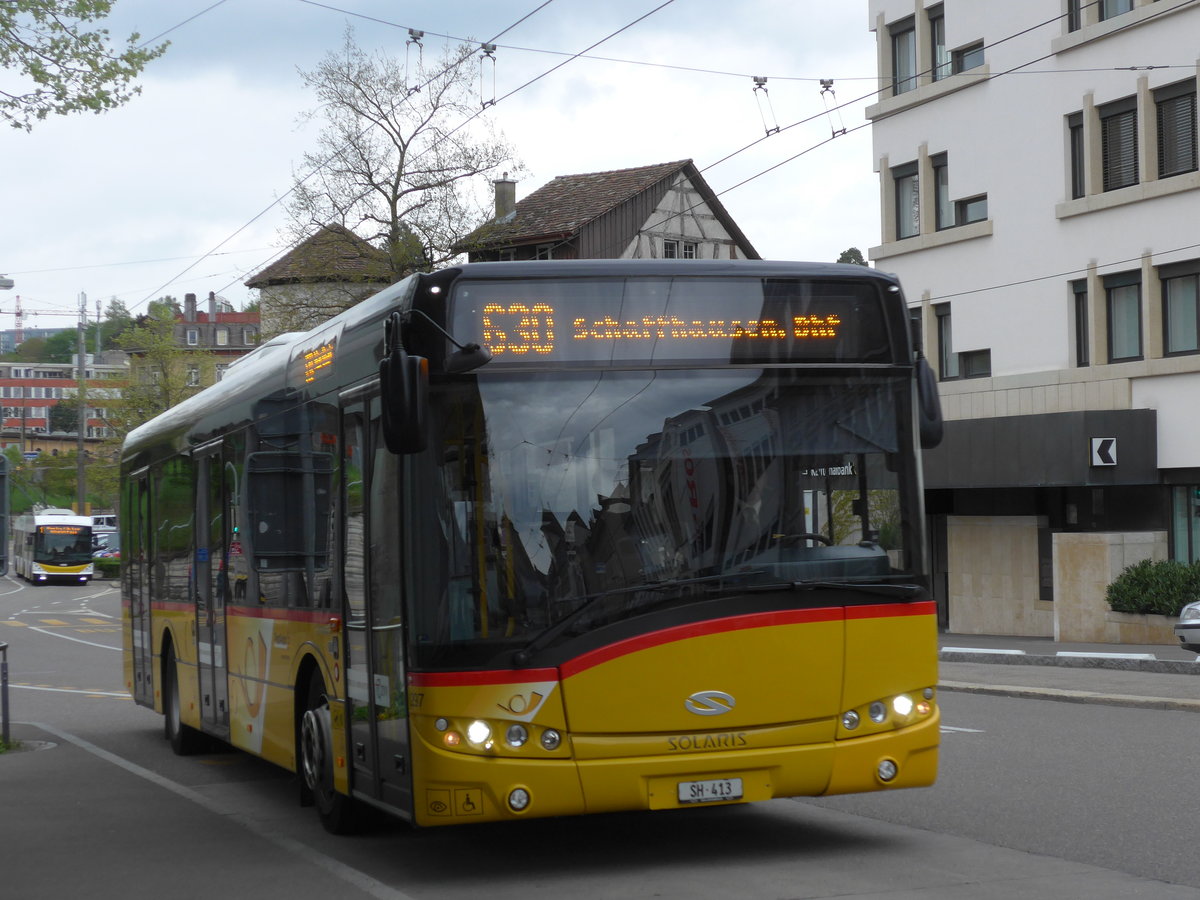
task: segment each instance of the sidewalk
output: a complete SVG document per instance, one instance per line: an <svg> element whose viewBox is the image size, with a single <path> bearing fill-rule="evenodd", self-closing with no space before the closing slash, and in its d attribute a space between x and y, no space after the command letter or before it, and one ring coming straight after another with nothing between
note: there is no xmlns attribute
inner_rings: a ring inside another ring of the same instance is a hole
<svg viewBox="0 0 1200 900"><path fill-rule="evenodd" d="M940 690L981 693L1030 698L1200 712L1200 665L1195 654L1175 645L1132 645L1057 643L1053 639L988 635L940 634Z"/></svg>

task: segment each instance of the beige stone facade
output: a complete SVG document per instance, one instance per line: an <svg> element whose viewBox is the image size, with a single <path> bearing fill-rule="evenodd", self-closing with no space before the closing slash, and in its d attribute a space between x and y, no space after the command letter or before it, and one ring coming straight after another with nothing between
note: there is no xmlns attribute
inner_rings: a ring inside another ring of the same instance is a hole
<svg viewBox="0 0 1200 900"><path fill-rule="evenodd" d="M1038 517L984 517L954 516L948 518L949 630L956 633L983 634L1005 634L1050 637L1054 631L1053 604L1039 600Z"/></svg>
<svg viewBox="0 0 1200 900"><path fill-rule="evenodd" d="M1105 598L1106 588L1125 568L1144 559L1163 560L1168 559L1167 532L1137 532L1133 533L1063 533L1054 535L1054 578L1055 582L1054 637L1059 641L1116 643L1176 643L1170 629L1170 621L1163 618L1124 615L1111 612Z"/></svg>

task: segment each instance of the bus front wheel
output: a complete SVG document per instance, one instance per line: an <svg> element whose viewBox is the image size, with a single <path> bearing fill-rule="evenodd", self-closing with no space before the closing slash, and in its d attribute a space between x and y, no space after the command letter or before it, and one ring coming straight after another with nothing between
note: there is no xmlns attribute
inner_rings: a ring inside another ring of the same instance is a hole
<svg viewBox="0 0 1200 900"><path fill-rule="evenodd" d="M321 676L315 673L309 686L307 699L299 726L299 760L305 797L311 799L326 830L335 834L345 834L354 831L354 807L352 798L335 790L333 779L332 719L329 704Z"/></svg>

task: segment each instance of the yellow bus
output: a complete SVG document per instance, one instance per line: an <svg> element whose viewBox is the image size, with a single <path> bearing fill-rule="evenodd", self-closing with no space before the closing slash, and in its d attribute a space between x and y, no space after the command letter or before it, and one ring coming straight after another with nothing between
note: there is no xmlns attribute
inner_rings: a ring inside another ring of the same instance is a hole
<svg viewBox="0 0 1200 900"><path fill-rule="evenodd" d="M53 581L87 583L93 576L92 519L88 516L80 516L68 509L48 508L13 518L12 528L13 542L13 568L15 573L33 584L41 584Z"/></svg>
<svg viewBox="0 0 1200 900"><path fill-rule="evenodd" d="M166 735L177 753L192 752L215 738L300 774L300 796L332 831L349 830L365 804L422 827L621 810L658 810L931 785L937 774L936 611L927 587L919 451L940 439L941 415L930 367L915 349L905 302L896 279L863 267L796 263L608 260L477 263L407 278L306 334L279 336L230 368L222 381L132 432L123 447L121 525L125 678L136 701L164 714Z"/></svg>

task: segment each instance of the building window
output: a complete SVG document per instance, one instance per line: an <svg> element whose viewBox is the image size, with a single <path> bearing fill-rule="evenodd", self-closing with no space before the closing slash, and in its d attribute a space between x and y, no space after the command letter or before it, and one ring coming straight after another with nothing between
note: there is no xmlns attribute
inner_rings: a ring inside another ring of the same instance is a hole
<svg viewBox="0 0 1200 900"><path fill-rule="evenodd" d="M932 77L934 81L942 80L952 74L951 58L946 46L944 8L940 5L929 9L928 14L930 27L931 49L931 65Z"/></svg>
<svg viewBox="0 0 1200 900"><path fill-rule="evenodd" d="M252 328L245 328L243 331L243 344L250 347L256 343L256 331Z"/></svg>
<svg viewBox="0 0 1200 900"><path fill-rule="evenodd" d="M962 378L974 378L989 377L991 373L990 349L981 349L983 350L970 351L959 354L959 370Z"/></svg>
<svg viewBox="0 0 1200 900"><path fill-rule="evenodd" d="M663 259L675 259L679 258L679 242L676 240L664 240L663 245Z"/></svg>
<svg viewBox="0 0 1200 900"><path fill-rule="evenodd" d="M222 327L215 330L215 342L216 346L227 346L229 342L229 332L228 328Z"/></svg>
<svg viewBox="0 0 1200 900"><path fill-rule="evenodd" d="M892 169L895 194L896 224L896 235L899 240L920 234L920 208L917 164L914 162Z"/></svg>
<svg viewBox="0 0 1200 900"><path fill-rule="evenodd" d="M954 205L950 199L948 177L948 159L946 154L942 153L930 158L934 177L935 223L938 230L953 227L956 223Z"/></svg>
<svg viewBox="0 0 1200 900"><path fill-rule="evenodd" d="M1072 32L1077 31L1082 27L1081 12L1081 8L1082 0L1068 0L1068 30Z"/></svg>
<svg viewBox="0 0 1200 900"><path fill-rule="evenodd" d="M1137 273L1122 274L1104 278L1107 310L1109 363L1142 359L1140 277Z"/></svg>
<svg viewBox="0 0 1200 900"><path fill-rule="evenodd" d="M911 17L889 27L892 51L893 94L898 95L917 88L917 69L915 20Z"/></svg>
<svg viewBox="0 0 1200 900"><path fill-rule="evenodd" d="M197 346L199 342L198 330L193 328L188 328L186 334L187 346Z"/></svg>
<svg viewBox="0 0 1200 900"><path fill-rule="evenodd" d="M1119 101L1099 108L1101 134L1103 179L1103 191L1110 191L1138 184L1137 117L1135 97Z"/></svg>
<svg viewBox="0 0 1200 900"><path fill-rule="evenodd" d="M1076 367L1087 367L1090 363L1090 336L1088 324L1089 310L1088 284L1086 279L1082 279L1071 282L1074 322L1075 363Z"/></svg>
<svg viewBox="0 0 1200 900"><path fill-rule="evenodd" d="M683 259L694 259L698 258L698 246L696 242L688 242L684 241L681 246Z"/></svg>
<svg viewBox="0 0 1200 900"><path fill-rule="evenodd" d="M1100 20L1103 21L1128 12L1132 11L1134 4L1134 0L1100 0Z"/></svg>
<svg viewBox="0 0 1200 900"><path fill-rule="evenodd" d="M228 368L228 364L218 364L215 368L215 380L219 382L222 380Z"/></svg>
<svg viewBox="0 0 1200 900"><path fill-rule="evenodd" d="M200 386L200 375L199 368L195 366L189 366L187 372L186 385L190 387Z"/></svg>
<svg viewBox="0 0 1200 900"><path fill-rule="evenodd" d="M988 216L988 207L987 194L956 201L955 206L955 218L957 224L963 225L986 220Z"/></svg>
<svg viewBox="0 0 1200 900"><path fill-rule="evenodd" d="M959 378L958 356L953 351L951 315L951 307L949 303L935 305L934 309L937 321L938 355L940 374L942 380Z"/></svg>
<svg viewBox="0 0 1200 900"><path fill-rule="evenodd" d="M1082 198L1085 194L1086 190L1084 139L1082 113L1074 113L1067 118L1070 161L1071 195L1072 199Z"/></svg>
<svg viewBox="0 0 1200 900"><path fill-rule="evenodd" d="M1158 145L1158 177L1163 178L1197 170L1197 134L1196 83L1193 79L1155 91Z"/></svg>
<svg viewBox="0 0 1200 900"><path fill-rule="evenodd" d="M1200 352L1200 286L1200 275L1194 272L1162 278L1163 325L1164 329L1164 352L1169 355L1176 354L1187 354Z"/></svg>
<svg viewBox="0 0 1200 900"><path fill-rule="evenodd" d="M554 258L553 252L554 248L554 244L543 244L537 246L535 250L535 259L540 260L550 260Z"/></svg>
<svg viewBox="0 0 1200 900"><path fill-rule="evenodd" d="M1172 558L1179 562L1190 564L1200 560L1200 486L1194 485L1172 487Z"/></svg>
<svg viewBox="0 0 1200 900"><path fill-rule="evenodd" d="M953 71L958 74L980 66L984 64L984 45L981 41L967 47L955 51L953 55Z"/></svg>

